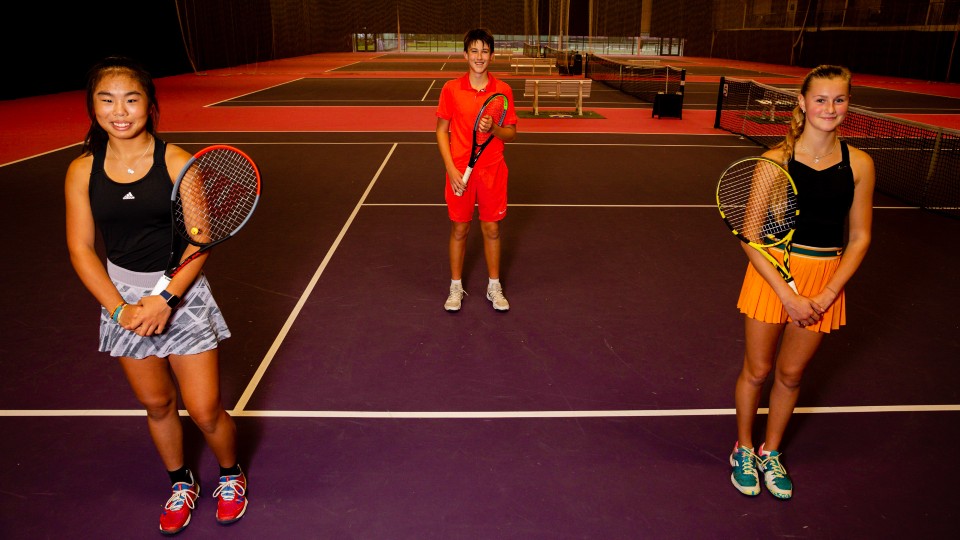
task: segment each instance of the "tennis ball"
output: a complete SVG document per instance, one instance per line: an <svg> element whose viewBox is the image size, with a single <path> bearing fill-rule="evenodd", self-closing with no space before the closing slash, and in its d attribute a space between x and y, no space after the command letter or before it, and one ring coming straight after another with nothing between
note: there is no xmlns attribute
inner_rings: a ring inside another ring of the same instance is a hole
<svg viewBox="0 0 960 540"><path fill-rule="evenodd" d="M190 231L192 235L196 235L199 233L199 229L197 227L193 227Z"/></svg>

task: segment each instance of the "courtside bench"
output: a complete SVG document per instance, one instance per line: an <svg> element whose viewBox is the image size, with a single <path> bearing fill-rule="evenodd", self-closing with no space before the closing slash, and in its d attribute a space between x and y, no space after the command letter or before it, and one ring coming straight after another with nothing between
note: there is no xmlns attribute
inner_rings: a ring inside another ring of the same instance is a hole
<svg viewBox="0 0 960 540"><path fill-rule="evenodd" d="M590 96L592 79L525 79L524 97L533 97L533 115L538 115L540 97L549 98L576 98L576 111L578 116L583 116L582 108L583 98Z"/></svg>
<svg viewBox="0 0 960 540"><path fill-rule="evenodd" d="M552 74L552 70L556 67L556 58L551 58L511 57L511 66L515 73L519 73L521 69L525 70L529 69L531 73L535 74L538 68L545 69L548 74Z"/></svg>
<svg viewBox="0 0 960 540"><path fill-rule="evenodd" d="M770 122L775 122L777 119L777 114L778 108L788 110L792 112L793 108L797 105L797 100L792 100L778 99L774 100L768 99L756 99L755 101L759 104L768 115Z"/></svg>

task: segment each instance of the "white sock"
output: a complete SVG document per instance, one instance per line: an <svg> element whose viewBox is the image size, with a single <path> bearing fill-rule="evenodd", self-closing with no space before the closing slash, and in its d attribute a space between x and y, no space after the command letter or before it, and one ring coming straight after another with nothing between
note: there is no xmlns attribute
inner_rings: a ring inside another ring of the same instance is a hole
<svg viewBox="0 0 960 540"><path fill-rule="evenodd" d="M500 282L498 278L489 278L488 284L488 288L493 285L496 284L500 284Z"/></svg>
<svg viewBox="0 0 960 540"><path fill-rule="evenodd" d="M451 286L457 285L461 285L462 288L462 280L453 280L452 278L451 282Z"/></svg>

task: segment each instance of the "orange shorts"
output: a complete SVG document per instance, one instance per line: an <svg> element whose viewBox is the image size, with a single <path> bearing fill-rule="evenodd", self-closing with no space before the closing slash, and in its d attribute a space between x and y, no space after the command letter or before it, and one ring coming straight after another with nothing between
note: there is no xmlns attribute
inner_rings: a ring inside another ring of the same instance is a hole
<svg viewBox="0 0 960 540"><path fill-rule="evenodd" d="M504 159L485 168L477 168L473 170L467 184L465 192L460 196L454 195L448 176L445 175L446 184L445 195L450 220L457 222L470 222L473 218L475 205L479 208L479 217L481 221L494 222L502 220L506 216L507 204L507 188L508 168Z"/></svg>
<svg viewBox="0 0 960 540"><path fill-rule="evenodd" d="M791 248L790 269L800 294L809 297L821 292L836 270L840 262L842 250L838 248L818 248L795 245ZM751 318L767 323L785 323L791 320L773 289L751 264L748 264L737 305L740 312ZM845 292L841 289L837 298L822 316L818 323L804 328L811 331L828 333L846 324L845 309ZM769 251L777 260L782 261L783 251L775 248Z"/></svg>

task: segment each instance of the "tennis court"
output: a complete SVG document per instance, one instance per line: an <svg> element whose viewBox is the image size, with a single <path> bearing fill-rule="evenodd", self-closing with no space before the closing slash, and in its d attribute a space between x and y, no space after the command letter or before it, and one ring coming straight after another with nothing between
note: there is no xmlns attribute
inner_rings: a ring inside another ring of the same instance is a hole
<svg viewBox="0 0 960 540"><path fill-rule="evenodd" d="M264 195L250 225L216 251L205 268L234 336L221 344L222 394L240 429L241 460L250 479L250 506L244 519L225 530L213 521L214 459L190 425L187 454L202 482L201 499L183 538L453 538L846 538L943 537L955 530L956 499L942 494L960 479L944 450L960 445L958 286L952 276L960 258L953 246L960 220L877 193L871 252L847 288L849 325L827 337L806 373L797 412L786 435L785 461L797 486L792 501L742 497L730 486L728 456L736 437L732 389L742 361L743 327L735 305L747 260L716 212L715 191L718 176L731 161L763 152L756 142L713 127L720 74L749 78L750 68L689 59L683 119L651 117L651 104L597 84L584 106L602 118L520 119L518 140L507 145L510 186L501 278L512 305L508 314L495 313L484 298L485 268L476 226L467 249L464 308L454 315L441 309L449 282L442 164L436 147L434 114L442 82L459 74L463 60L395 55L318 56L215 77L179 76L158 81L162 138L193 152L213 143L233 144L251 155L264 175ZM140 408L115 362L97 351L97 306L72 271L64 243L63 176L86 130L82 93L66 93L57 107L80 110L45 142L24 126L0 168L0 181L8 190L0 223L13 243L0 274L8 290L0 304L4 335L0 356L1 500L0 537L153 538L167 483ZM948 126L960 113L960 94L947 96L870 86L864 76L866 106L886 114L942 116ZM786 89L797 76L796 68L762 67L755 78ZM503 72L524 109L524 78ZM569 99L540 106L572 109Z"/></svg>

